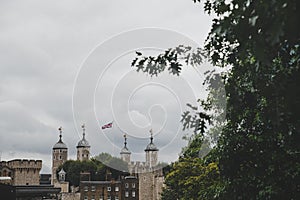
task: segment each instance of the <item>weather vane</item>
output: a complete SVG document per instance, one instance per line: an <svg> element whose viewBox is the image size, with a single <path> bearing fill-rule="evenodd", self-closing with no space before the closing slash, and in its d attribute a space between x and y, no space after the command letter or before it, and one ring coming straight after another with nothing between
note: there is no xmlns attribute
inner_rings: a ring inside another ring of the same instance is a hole
<svg viewBox="0 0 300 200"><path fill-rule="evenodd" d="M59 136L61 141L62 135L62 127L61 125L58 129L60 134Z"/></svg>
<svg viewBox="0 0 300 200"><path fill-rule="evenodd" d="M151 138L153 136L153 132L152 128L148 131L151 133Z"/></svg>

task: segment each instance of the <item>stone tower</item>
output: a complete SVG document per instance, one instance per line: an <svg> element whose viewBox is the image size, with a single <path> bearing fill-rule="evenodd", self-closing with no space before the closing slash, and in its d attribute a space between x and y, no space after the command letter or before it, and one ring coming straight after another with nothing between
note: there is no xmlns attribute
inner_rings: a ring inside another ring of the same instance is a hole
<svg viewBox="0 0 300 200"><path fill-rule="evenodd" d="M151 168L157 165L158 159L158 151L159 151L157 147L154 145L153 140L153 133L151 128L150 133L151 133L150 142L147 146L145 150L146 156L146 166L150 167Z"/></svg>
<svg viewBox="0 0 300 200"><path fill-rule="evenodd" d="M121 157L122 160L128 163L130 163L131 159L130 160L131 153L127 147L127 137L125 133L124 135L124 147L122 148L120 153Z"/></svg>
<svg viewBox="0 0 300 200"><path fill-rule="evenodd" d="M83 136L82 140L79 141L77 147L76 146L77 150L77 160L78 160L82 161L89 160L90 154L90 146L88 142L85 138L85 126L83 123L82 128L83 132Z"/></svg>
<svg viewBox="0 0 300 200"><path fill-rule="evenodd" d="M5 161L1 161L0 164L0 176L7 176L11 178L11 184L14 185L39 185L39 179L40 181L39 174L42 167L42 160L38 160L14 159L16 160ZM2 195L1 198L2 200Z"/></svg>
<svg viewBox="0 0 300 200"><path fill-rule="evenodd" d="M59 166L63 164L68 158L68 150L67 146L63 143L62 138L62 127L61 127L57 130L59 130L59 141L53 146L52 155L52 173L51 184L53 185L58 182L56 173Z"/></svg>

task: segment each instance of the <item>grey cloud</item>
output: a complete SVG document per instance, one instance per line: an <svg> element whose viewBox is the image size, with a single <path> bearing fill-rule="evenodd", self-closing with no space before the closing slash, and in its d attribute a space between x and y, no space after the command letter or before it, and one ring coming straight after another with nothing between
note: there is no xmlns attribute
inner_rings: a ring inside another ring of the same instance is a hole
<svg viewBox="0 0 300 200"><path fill-rule="evenodd" d="M203 42L209 29L210 18L204 15L200 7L192 3L179 0L156 1L121 1L117 2L103 1L75 1L71 0L55 1L43 1L31 0L27 1L0 1L0 8L0 112L0 145L5 159L27 157L42 158L45 166L44 172L49 172L51 165L51 149L58 139L57 126L64 126L63 140L69 146L69 157L75 159L76 145L81 136L80 124L85 122L87 126L87 138L92 146L92 151L94 155L104 151L118 155L118 148L122 147L123 141L122 133L116 128L104 132L100 129L101 125L112 120L110 101L106 96L113 85L101 85L100 91L104 93L97 97L96 109L99 119L95 117L93 107L86 107L85 103L94 103L84 93L80 93L80 98L75 95L83 104L75 104L75 123L73 119L72 101L73 84L80 66L90 51L100 43L114 35L127 30L145 27L160 27L181 32L191 37L198 42ZM128 110L117 109L117 115L128 119L128 112L135 110L148 118L153 117L153 128L160 127L161 114L163 110L157 107L153 109L149 117L148 108L155 103L163 104L169 113L167 127L154 139L158 146L164 146L175 130L173 124L178 124L180 114L175 102L170 100L170 95L161 93L158 100L143 97L145 93L141 92L130 105ZM129 64L134 52L118 63L121 67L118 73L106 74L105 78L115 83L119 75L130 68ZM182 101L191 101L186 92L187 87L171 78L162 77L167 80L177 89L176 93L182 97ZM141 140L131 138L129 145L134 152L142 152L148 142L148 138ZM95 85L91 87L90 82L91 77L87 76L81 89L87 92L94 91ZM129 132L137 134L143 131L144 136L148 134L148 128L140 129L134 126L126 126ZM116 103L116 107L121 106L126 94L121 91L115 96L121 100ZM124 44L108 50L104 57L114 56L114 52ZM115 147L106 139L105 135L115 142ZM144 159L143 154L137 155L135 159ZM174 146L179 146L184 144L177 140ZM123 86L129 87L133 82L127 82ZM140 79L144 79L143 75L135 73ZM162 159L169 159L164 152ZM150 89L147 93L157 94ZM158 36L156 43L160 43ZM97 66L103 67L99 62ZM137 40L142 38L136 36Z"/></svg>

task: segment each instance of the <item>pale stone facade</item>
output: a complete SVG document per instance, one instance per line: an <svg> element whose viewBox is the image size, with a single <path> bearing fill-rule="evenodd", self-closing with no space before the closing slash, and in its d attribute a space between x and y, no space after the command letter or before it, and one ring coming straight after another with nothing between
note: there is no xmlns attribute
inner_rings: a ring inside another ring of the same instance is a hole
<svg viewBox="0 0 300 200"><path fill-rule="evenodd" d="M131 157L131 152L128 150L127 145L127 137L125 133L124 138L124 147L122 148L120 153L121 157L122 160L128 163L130 163Z"/></svg>
<svg viewBox="0 0 300 200"><path fill-rule="evenodd" d="M146 162L131 162L130 159L131 152L127 149L127 139L125 135L125 139L124 146L120 153L122 160L128 163L129 173L138 177L139 181L139 199L144 200L160 200L164 182L164 179L161 167L157 167L158 161L158 148L154 145L152 131L151 131L150 143L146 146L145 152Z"/></svg>
<svg viewBox="0 0 300 200"><path fill-rule="evenodd" d="M51 184L54 185L58 183L57 177L56 173L59 166L63 164L68 158L68 150L67 146L63 143L62 138L62 129L60 126L59 130L60 134L59 137L59 141L53 146L52 153L52 173Z"/></svg>
<svg viewBox="0 0 300 200"><path fill-rule="evenodd" d="M42 167L42 160L27 160L15 159L17 160L6 161L2 161L0 165L1 174L0 176L7 176L11 177L13 186L14 185L39 185L39 174Z"/></svg>
<svg viewBox="0 0 300 200"><path fill-rule="evenodd" d="M162 169L159 169L151 171L148 168L148 172L141 172L137 174L139 181L139 195L140 199L155 200L160 200L164 182L164 178L162 173Z"/></svg>
<svg viewBox="0 0 300 200"><path fill-rule="evenodd" d="M62 193L61 195L61 199L64 200L80 200L80 193Z"/></svg>
<svg viewBox="0 0 300 200"><path fill-rule="evenodd" d="M82 140L79 141L77 147L76 146L77 150L77 160L78 160L82 161L89 160L90 156L90 146L88 142L85 138L85 126L83 123L82 127L83 131L83 136Z"/></svg>

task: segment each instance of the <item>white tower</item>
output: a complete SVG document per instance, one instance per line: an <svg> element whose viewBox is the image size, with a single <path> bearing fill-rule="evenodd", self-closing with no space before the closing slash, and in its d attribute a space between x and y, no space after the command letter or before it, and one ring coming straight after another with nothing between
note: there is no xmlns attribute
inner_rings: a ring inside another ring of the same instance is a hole
<svg viewBox="0 0 300 200"><path fill-rule="evenodd" d="M58 167L64 163L68 158L68 150L67 146L63 143L62 138L62 127L61 127L57 130L59 130L59 141L53 146L52 155L52 173L51 184L53 185L58 182L57 178L57 174L56 174Z"/></svg>
<svg viewBox="0 0 300 200"><path fill-rule="evenodd" d="M124 146L121 150L120 155L121 153L121 159L126 162L129 163L130 163L130 159L131 153L127 147L127 137L125 133L124 135Z"/></svg>
<svg viewBox="0 0 300 200"><path fill-rule="evenodd" d="M151 133L150 142L147 146L145 150L146 156L146 165L150 167L151 168L157 165L158 159L158 153L159 149L154 145L153 140L153 133L151 128L150 133Z"/></svg>
<svg viewBox="0 0 300 200"><path fill-rule="evenodd" d="M90 154L90 146L88 142L85 138L85 124L83 124L82 127L83 132L83 136L82 140L79 141L77 147L76 146L77 150L77 160L83 161L88 160L89 160Z"/></svg>

